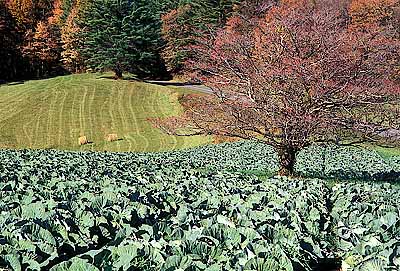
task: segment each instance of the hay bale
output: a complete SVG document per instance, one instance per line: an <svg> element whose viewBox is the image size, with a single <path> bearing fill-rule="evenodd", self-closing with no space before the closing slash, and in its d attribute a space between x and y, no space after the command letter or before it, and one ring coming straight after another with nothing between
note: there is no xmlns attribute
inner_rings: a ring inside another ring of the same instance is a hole
<svg viewBox="0 0 400 271"><path fill-rule="evenodd" d="M106 141L110 142L117 141L118 139L118 135L116 134L108 134L107 136L106 134L106 138L105 136Z"/></svg>
<svg viewBox="0 0 400 271"><path fill-rule="evenodd" d="M83 136L79 137L78 141L79 145L84 145L88 144L88 141L86 136Z"/></svg>

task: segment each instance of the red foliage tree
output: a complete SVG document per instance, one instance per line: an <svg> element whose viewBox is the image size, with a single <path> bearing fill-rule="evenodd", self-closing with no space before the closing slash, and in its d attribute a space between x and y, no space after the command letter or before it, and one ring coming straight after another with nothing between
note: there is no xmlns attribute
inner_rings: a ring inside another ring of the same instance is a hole
<svg viewBox="0 0 400 271"><path fill-rule="evenodd" d="M233 17L214 39L204 40L202 45L196 47L198 58L191 63L207 86L211 87L216 95L210 96L199 96L187 101L186 110L183 116L157 122L168 132L178 134L213 134L260 140L274 147L280 156L280 175L293 175L296 153L313 142L331 140L348 135L354 137L370 138L376 135L384 135L383 131L391 127L399 128L399 113L400 91L399 82L391 78L391 71L396 64L392 59L398 59L400 48L399 41L385 34L386 28L370 28L360 31L349 28L350 21L345 3L341 4L336 1L283 0L278 4L272 3L264 18L257 20L243 17Z"/></svg>

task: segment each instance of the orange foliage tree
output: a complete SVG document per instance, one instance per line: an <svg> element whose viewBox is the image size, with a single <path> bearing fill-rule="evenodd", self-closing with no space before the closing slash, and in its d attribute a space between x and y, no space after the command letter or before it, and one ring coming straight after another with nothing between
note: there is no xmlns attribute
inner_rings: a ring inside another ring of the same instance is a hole
<svg viewBox="0 0 400 271"><path fill-rule="evenodd" d="M386 31L385 34L390 36L396 39L400 39L400 0L352 0L349 9L349 13L351 20L352 27L360 30L364 29L373 28L385 27ZM397 61L397 66L393 70L392 75L400 81L400 59L394 59L391 61Z"/></svg>
<svg viewBox="0 0 400 271"><path fill-rule="evenodd" d="M33 25L34 23L34 19L35 19L33 15L34 5L34 1L32 0L7 0L7 5L8 9L16 20L17 22L20 26Z"/></svg>
<svg viewBox="0 0 400 271"><path fill-rule="evenodd" d="M397 18L398 14L397 13L400 6L400 1L396 0L352 0L349 9L349 14L352 20L353 26L360 27L369 27L373 25L385 25L393 23Z"/></svg>
<svg viewBox="0 0 400 271"><path fill-rule="evenodd" d="M19 26L24 29L31 29L35 27L38 22L44 18L53 7L52 0L6 0L6 4L8 9L16 20Z"/></svg>
<svg viewBox="0 0 400 271"><path fill-rule="evenodd" d="M60 36L60 27L59 29L60 18L63 12L61 8L62 0L58 0L53 3L53 8L50 14L50 16L43 20L38 22L34 30L28 30L25 36L25 44L22 49L23 54L29 58L34 69L37 73L37 77L42 76L51 71L54 67L58 66L58 61L60 58L61 49Z"/></svg>
<svg viewBox="0 0 400 271"><path fill-rule="evenodd" d="M220 30L215 38L209 37L196 47L196 58L191 63L197 74L213 91L215 95L207 96L198 96L192 99L183 116L158 121L158 125L170 133L186 135L195 134L209 134L224 135L259 140L274 147L280 158L280 175L293 175L296 155L301 149L317 141L330 141L348 135L352 138L359 137L363 139L379 137L385 135L384 131L392 127L400 129L398 105L400 101L400 83L389 76L396 63L391 60L399 57L400 49L399 41L386 34L387 28L372 28L361 31L351 29L347 14L347 6L336 1L283 0L278 4L274 1L267 1L270 5L264 18L255 20L241 16L231 18L224 29Z"/></svg>

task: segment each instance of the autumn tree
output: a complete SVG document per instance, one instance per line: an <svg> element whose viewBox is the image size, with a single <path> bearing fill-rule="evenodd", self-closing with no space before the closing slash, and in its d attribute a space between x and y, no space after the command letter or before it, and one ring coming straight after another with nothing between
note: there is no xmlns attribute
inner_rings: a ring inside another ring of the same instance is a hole
<svg viewBox="0 0 400 271"><path fill-rule="evenodd" d="M10 0L5 3L7 3L7 7L10 12L13 16L19 26L26 27L32 27L34 24L35 17L33 16L34 12L34 1L32 0Z"/></svg>
<svg viewBox="0 0 400 271"><path fill-rule="evenodd" d="M386 29L385 34L391 36L392 38L400 40L400 1L396 0L352 0L349 9L349 15L351 19L351 27L361 31L364 29L384 27ZM392 59L392 61L396 61L397 64L392 73L394 77L400 80L400 59Z"/></svg>
<svg viewBox="0 0 400 271"><path fill-rule="evenodd" d="M40 77L49 73L53 73L59 65L60 53L61 53L60 32L59 24L62 13L61 4L62 4L61 0L56 0L53 4L53 8L48 17L38 22L34 30L28 30L25 36L25 44L22 49L23 54L29 58L36 73L36 77Z"/></svg>
<svg viewBox="0 0 400 271"><path fill-rule="evenodd" d="M400 115L398 109L400 98L400 83L390 78L390 71L396 63L390 60L397 58L400 52L400 45L398 41L385 34L386 28L371 28L367 30L359 31L349 28L350 21L347 12L347 6L336 1L283 0L278 4L273 1L263 18L255 20L237 16L230 19L225 27L219 31L215 38L204 39L201 45L196 46L197 57L192 63L198 76L212 89L215 95L195 97L187 101L186 110L183 116L161 120L157 123L167 132L184 135L203 134L225 135L248 139L256 139L274 147L279 155L281 175L293 175L296 155L300 150L314 142L334 140L348 136L352 138L380 138L389 127L399 128Z"/></svg>
<svg viewBox="0 0 400 271"><path fill-rule="evenodd" d="M123 72L131 72L141 77L152 75L155 71L159 69L159 56L158 52L160 45L160 20L153 1L137 0L94 0L90 5L83 17L80 26L82 29L82 38L83 42L80 52L84 58L86 65L95 70L111 70L115 72L115 78L121 78Z"/></svg>
<svg viewBox="0 0 400 271"><path fill-rule="evenodd" d="M7 80L30 78L35 69L31 62L31 59L25 55L23 49L30 41L29 39L32 37L38 22L46 19L50 14L52 7L52 1L48 0L3 0L1 4L2 13L6 21L6 27L3 29L7 29L1 38L4 39L1 44L0 47L4 48L3 53L7 50L7 55L1 58L5 63L1 65L3 70L8 73Z"/></svg>
<svg viewBox="0 0 400 271"><path fill-rule="evenodd" d="M8 80L16 78L18 75L19 68L18 63L21 62L21 56L18 47L22 37L17 28L17 24L13 17L10 13L6 6L4 1L0 0L0 81Z"/></svg>
<svg viewBox="0 0 400 271"><path fill-rule="evenodd" d="M386 25L396 23L398 14L397 13L400 6L400 1L396 0L352 0L349 9L349 14L352 20L352 25L358 27L369 27L373 25ZM399 25L395 26L399 28Z"/></svg>
<svg viewBox="0 0 400 271"><path fill-rule="evenodd" d="M36 73L36 77L41 77L49 73L51 73L57 64L60 57L60 45L59 41L58 30L56 26L52 25L47 22L39 22L34 32L29 32L26 36L28 37L27 42L23 48L22 51L24 55L29 58L33 69Z"/></svg>
<svg viewBox="0 0 400 271"><path fill-rule="evenodd" d="M13 16L20 28L22 28L26 30L30 29L34 29L37 23L47 17L47 15L53 7L53 0L5 0L8 9Z"/></svg>

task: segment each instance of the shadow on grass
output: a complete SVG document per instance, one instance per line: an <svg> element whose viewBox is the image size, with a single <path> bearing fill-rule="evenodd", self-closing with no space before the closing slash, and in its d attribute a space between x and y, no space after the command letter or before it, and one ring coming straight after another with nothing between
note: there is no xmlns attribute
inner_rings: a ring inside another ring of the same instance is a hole
<svg viewBox="0 0 400 271"><path fill-rule="evenodd" d="M315 176L317 175L308 175L300 174L293 177L293 178L298 179L313 179L315 178L327 181L327 183L333 185L338 182L352 182L356 183L361 182L377 182L375 183L383 182L387 182L400 185L400 172L396 171L391 171L389 172L379 173L372 175L367 175L357 178L347 177L338 175L337 177L321 176L322 175ZM277 175L277 172L272 171L260 170L230 170L228 172L241 174L246 175L250 175L255 176L261 179L268 179L273 177Z"/></svg>
<svg viewBox="0 0 400 271"><path fill-rule="evenodd" d="M104 74L99 76L98 79L105 79L116 80L129 81L142 82L154 84L175 86L174 85L177 84L176 86L181 86L179 82L174 82L168 81L172 79L170 76L163 76L161 75L157 77L152 77L148 76L142 77L132 74L127 73L122 76L122 78L118 78L114 75L110 74ZM182 86L187 85L194 85L194 83L190 82L186 82L188 83L182 83Z"/></svg>
<svg viewBox="0 0 400 271"><path fill-rule="evenodd" d="M23 79L22 81L8 82L4 80L0 80L0 86L5 85L3 86L8 86L21 85L25 83L25 82Z"/></svg>
<svg viewBox="0 0 400 271"><path fill-rule="evenodd" d="M157 85L164 86L174 86L178 87L191 86L198 85L196 86L201 86L201 83L191 82L175 82L167 81L149 80L144 80L144 82Z"/></svg>
<svg viewBox="0 0 400 271"><path fill-rule="evenodd" d="M134 76L124 76L121 78L117 78L113 75L103 75L97 78L100 79L106 79L118 81L118 80L127 81L134 81L140 82L144 81Z"/></svg>
<svg viewBox="0 0 400 271"><path fill-rule="evenodd" d="M7 84L10 86L17 85L21 85L25 83L25 81L16 81L18 82L13 82Z"/></svg>

